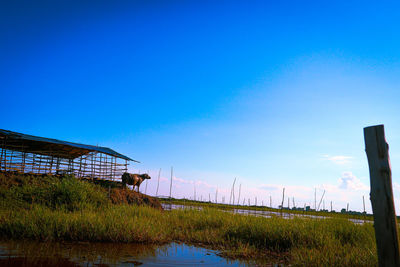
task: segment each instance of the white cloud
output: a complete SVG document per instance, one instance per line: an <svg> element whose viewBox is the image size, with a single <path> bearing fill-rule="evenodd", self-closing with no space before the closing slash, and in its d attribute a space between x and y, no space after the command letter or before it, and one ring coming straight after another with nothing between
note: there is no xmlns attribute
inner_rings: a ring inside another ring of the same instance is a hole
<svg viewBox="0 0 400 267"><path fill-rule="evenodd" d="M341 155L333 156L327 155L323 155L322 158L326 160L330 161L336 164L342 165L346 164L351 163L351 159L354 157Z"/></svg>
<svg viewBox="0 0 400 267"><path fill-rule="evenodd" d="M360 190L366 190L369 188L359 180L356 176L351 173L353 172L344 172L342 175L342 177L338 179L339 185L338 187L341 189Z"/></svg>

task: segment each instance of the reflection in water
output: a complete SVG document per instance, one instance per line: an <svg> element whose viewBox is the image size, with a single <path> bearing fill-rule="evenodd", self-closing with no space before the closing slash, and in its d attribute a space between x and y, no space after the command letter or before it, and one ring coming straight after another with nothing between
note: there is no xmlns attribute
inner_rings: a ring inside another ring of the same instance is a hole
<svg viewBox="0 0 400 267"><path fill-rule="evenodd" d="M216 251L179 244L174 243L162 246L133 244L109 243L84 243L80 242L48 243L43 243L27 241L4 241L0 243L0 266L140 266L242 266L249 266L249 264L225 259L216 255Z"/></svg>

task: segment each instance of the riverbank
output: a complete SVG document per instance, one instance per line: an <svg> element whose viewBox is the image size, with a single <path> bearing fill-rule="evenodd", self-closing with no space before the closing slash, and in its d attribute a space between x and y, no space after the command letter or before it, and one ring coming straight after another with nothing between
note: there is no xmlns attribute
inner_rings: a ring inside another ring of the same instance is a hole
<svg viewBox="0 0 400 267"><path fill-rule="evenodd" d="M72 241L140 243L160 245L173 242L181 242L219 250L224 257L240 259L254 259L260 266L272 263L284 263L296 266L373 266L377 264L374 230L371 224L357 225L342 218L329 218L322 220L303 218L288 220L279 217L265 218L233 214L204 206L202 210L189 209L166 211L145 206L113 203L108 196L108 192L104 188L72 178L46 178L45 181L31 180L13 185L5 181L0 188L0 236L4 239L49 241Z"/></svg>

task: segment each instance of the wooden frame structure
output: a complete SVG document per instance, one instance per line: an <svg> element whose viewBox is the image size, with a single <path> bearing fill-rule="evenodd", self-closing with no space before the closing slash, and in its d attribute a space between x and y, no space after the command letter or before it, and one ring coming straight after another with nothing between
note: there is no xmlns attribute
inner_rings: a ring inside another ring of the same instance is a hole
<svg viewBox="0 0 400 267"><path fill-rule="evenodd" d="M37 174L51 174L55 175L70 174L80 178L92 178L112 180L120 180L123 173L127 171L128 167L130 161L138 162L118 153L113 150L108 148L74 143L52 139L23 134L0 129L0 171L7 172L13 172Z"/></svg>

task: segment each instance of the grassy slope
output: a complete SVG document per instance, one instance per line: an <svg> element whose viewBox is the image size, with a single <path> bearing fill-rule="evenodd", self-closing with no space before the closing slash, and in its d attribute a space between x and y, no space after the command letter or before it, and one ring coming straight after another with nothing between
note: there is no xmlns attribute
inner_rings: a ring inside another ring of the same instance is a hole
<svg viewBox="0 0 400 267"><path fill-rule="evenodd" d="M294 265L303 266L372 266L377 264L373 226L368 224L360 226L343 219L337 218L318 220L296 218L290 221L280 218L265 218L237 215L206 207L201 211L185 209L167 212L143 206L123 205L115 205L108 199L106 190L98 186L71 178L61 179L50 177L41 180L23 177L15 184L3 180L0 175L0 236L4 238L55 241L63 240L78 241L128 242L161 244L173 241L182 241L221 250L226 256L257 259L258 262L279 261L289 262Z"/></svg>

